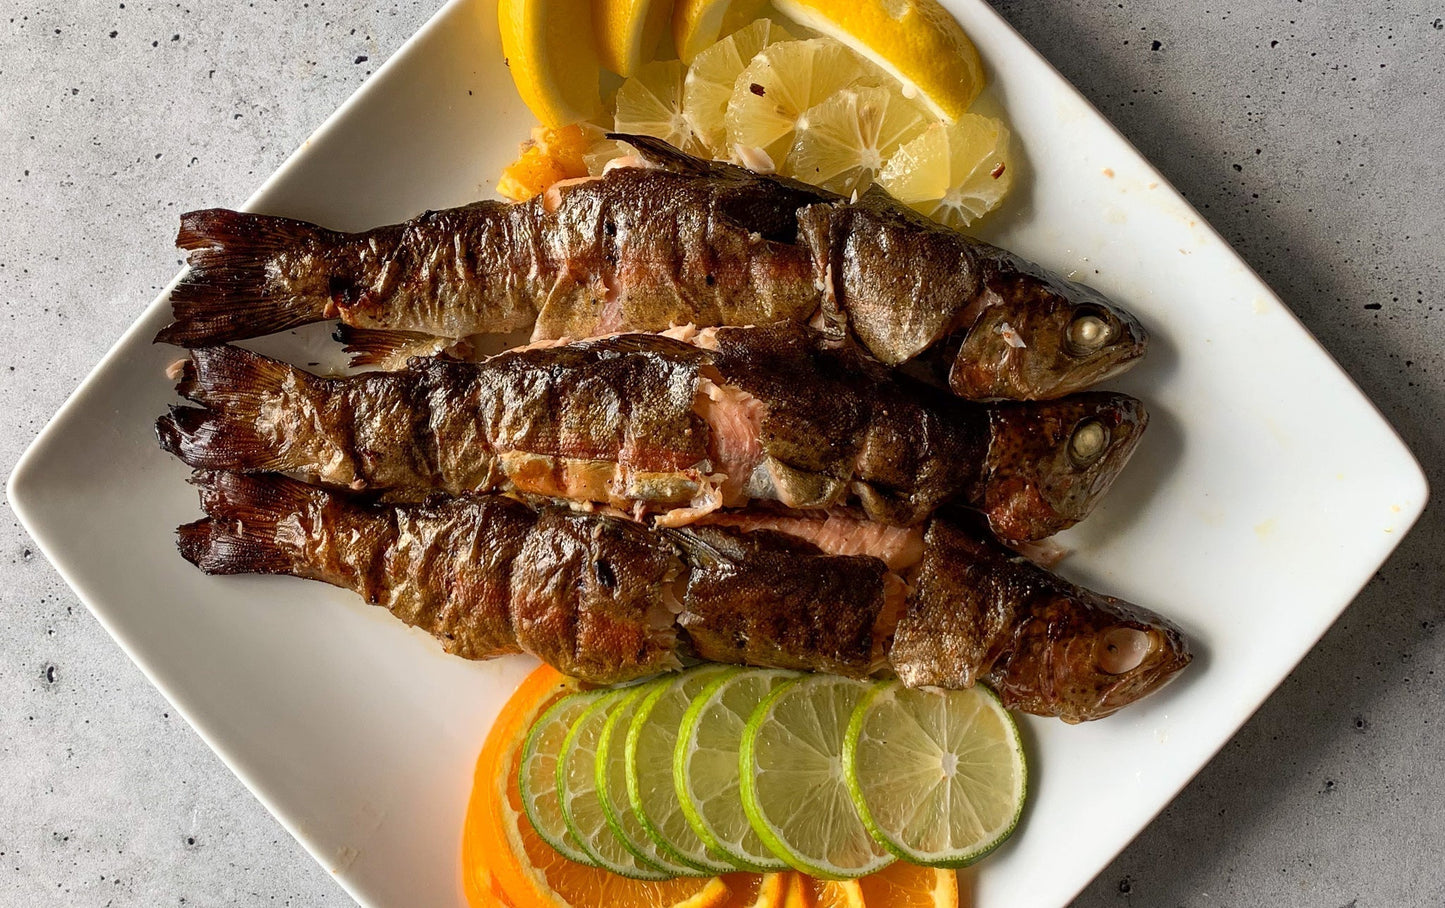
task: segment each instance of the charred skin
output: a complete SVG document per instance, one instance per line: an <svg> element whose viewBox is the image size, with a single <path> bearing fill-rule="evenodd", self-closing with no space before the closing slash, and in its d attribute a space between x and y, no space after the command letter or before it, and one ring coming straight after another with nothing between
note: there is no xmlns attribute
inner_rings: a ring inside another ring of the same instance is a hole
<svg viewBox="0 0 1445 908"><path fill-rule="evenodd" d="M501 496L404 507L368 507L323 490L282 478L206 472L195 477L208 518L179 528L180 553L207 572L292 574L346 588L438 638L447 652L474 660L530 651L569 675L602 683L627 680L676 667L674 631L664 592L682 565L639 524L603 518L578 518L560 509L537 510Z"/></svg>
<svg viewBox="0 0 1445 908"><path fill-rule="evenodd" d="M963 689L981 680L995 686L1006 706L1074 722L1102 717L1164 685L1191 659L1178 629L1145 610L1074 587L964 528L935 518L924 532L920 560L899 574L871 555L832 555L805 538L767 529L765 519L750 533L731 526L652 531L632 521L485 496L428 505L379 505L275 476L198 473L206 518L179 528L181 555L210 574L285 573L347 588L439 639L447 652L474 660L528 651L566 673L596 683L616 683L678 668L682 652L713 661L836 673L858 678L893 672L907 684Z"/></svg>
<svg viewBox="0 0 1445 908"><path fill-rule="evenodd" d="M915 589L897 626L888 656L894 671L906 685L958 689L983 681L996 691L1006 706L1031 713L1056 716L1071 723L1104 717L1164 685L1193 659L1179 629L1153 613L1123 601L1082 589L957 525L935 519L925 533L922 561L914 578Z"/></svg>
<svg viewBox="0 0 1445 908"><path fill-rule="evenodd" d="M418 501L438 492L453 495L496 491L603 503L637 515L652 511L664 525L684 525L696 515L764 499L805 510L856 502L873 521L896 525L916 524L947 503L982 509L998 535L1013 542L1042 539L1084 518L1123 467L1143 430L1142 405L1124 395L1090 394L1053 402L983 406L891 374L847 345L834 346L812 329L786 324L767 328L719 328L702 347L662 335L631 335L507 352L477 364L419 360L403 372L325 379L236 347L200 348L182 369L178 392L203 408L176 407L156 424L162 447L196 469L302 473L329 485L377 491L394 501ZM1087 462L1075 456L1077 427L1096 424L1107 433Z"/></svg>
<svg viewBox="0 0 1445 908"><path fill-rule="evenodd" d="M707 661L834 673L855 677L867 676L873 669L875 627L885 603L887 565L875 556L830 556L811 543L785 533L764 529L745 533L716 525L674 532L670 535L691 565L680 623L698 656Z"/></svg>
<svg viewBox="0 0 1445 908"><path fill-rule="evenodd" d="M482 202L351 235L297 221L214 209L183 214L178 245L189 253L190 269L172 293L174 320L156 340L200 347L339 317L357 361L399 367L412 354L464 349L472 337L531 328L533 340L588 337L623 331L660 331L681 323L701 326L819 323L840 336L848 332L872 357L891 366L915 360L959 395L973 400L1057 398L1119 373L1142 356L1148 339L1138 321L1093 290L1044 271L1037 266L919 216L875 189L854 203L802 183L690 157L649 136L621 136L636 148L644 166L619 167L595 179L568 181L525 203Z"/></svg>

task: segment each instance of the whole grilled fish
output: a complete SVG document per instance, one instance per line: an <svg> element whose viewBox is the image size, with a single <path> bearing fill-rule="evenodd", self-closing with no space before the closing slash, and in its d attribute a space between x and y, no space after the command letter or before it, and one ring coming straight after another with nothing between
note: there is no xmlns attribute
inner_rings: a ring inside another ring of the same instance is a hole
<svg viewBox="0 0 1445 908"><path fill-rule="evenodd" d="M407 357L465 345L473 337L531 329L533 340L591 337L623 331L662 331L673 325L717 326L815 322L852 335L876 360L891 366L915 360L966 399L1048 399L1066 395L1122 371L1143 355L1147 336L1138 321L1093 290L919 216L876 189L854 203L807 184L690 157L651 137L621 136L638 150L637 166L618 167L597 178L563 182L526 204L484 201L356 234L332 232L306 222L216 209L183 214L177 245L189 252L190 270L171 294L175 320L156 339L186 346L210 345L339 317L359 362L399 366Z"/></svg>
<svg viewBox="0 0 1445 908"><path fill-rule="evenodd" d="M197 469L304 473L326 484L377 491L394 501L420 501L431 495L501 491L607 504L640 517L652 510L662 525L682 525L708 512L761 499L810 510L856 501L874 521L915 524L949 501L980 509L998 536L1014 542L1037 540L1072 525L1088 514L1132 454L1147 421L1142 403L1125 395L1091 392L1056 401L988 405L966 402L893 373L806 327L787 324L769 327L707 329L691 336L627 335L510 351L476 364L417 359L408 370L325 379L237 347L199 348L182 368L178 391L205 409L176 407L156 424L161 446Z"/></svg>
<svg viewBox="0 0 1445 908"><path fill-rule="evenodd" d="M292 574L350 589L438 638L447 652L474 660L527 651L568 674L597 683L615 683L675 669L687 658L863 676L896 674L906 685L963 688L983 680L997 690L1006 706L1075 722L1103 717L1161 687L1191 660L1178 629L1143 609L1078 588L942 517L905 532L847 518L779 518L790 533L769 528L767 515L750 515L751 527L707 526L658 531L627 519L527 504L501 496L477 496L421 505L364 504L350 496L275 476L203 472L196 475L207 517L178 529L181 554L207 572ZM821 547L845 537L881 554L833 554Z"/></svg>

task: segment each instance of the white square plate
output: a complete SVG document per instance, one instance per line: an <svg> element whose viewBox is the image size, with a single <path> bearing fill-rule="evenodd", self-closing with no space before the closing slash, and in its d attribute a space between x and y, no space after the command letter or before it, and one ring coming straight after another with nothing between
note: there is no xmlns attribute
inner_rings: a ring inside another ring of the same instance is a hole
<svg viewBox="0 0 1445 908"><path fill-rule="evenodd" d="M1110 719L1077 727L1032 718L1024 725L1036 774L1022 832L980 868L978 905L1063 906L1122 849L1228 739L1313 645L1402 538L1424 506L1428 491L1418 465L1379 414L1252 271L1106 121L981 0L945 0L979 47L994 80L983 103L1005 109L1027 155L1022 183L988 238L1100 288L1138 313L1155 338L1149 357L1118 385L1146 399L1154 418L1140 450L1099 512L1065 541L1076 549L1062 573L1172 616L1191 634L1199 658L1174 686ZM357 900L368 906L459 906L458 835L475 757L498 706L533 663L521 657L476 664L445 656L432 640L340 590L287 578L209 578L180 560L173 529L199 514L186 469L157 450L151 423L175 399L163 369L179 354L149 342L170 311L163 293L75 393L24 456L10 480L10 501L36 542L117 641L240 778ZM447 5L264 185L247 207L355 231L483 196L531 124L502 62L492 2L455 0ZM268 340L266 349L300 363L336 360L323 330ZM217 200L177 200L196 208Z"/></svg>

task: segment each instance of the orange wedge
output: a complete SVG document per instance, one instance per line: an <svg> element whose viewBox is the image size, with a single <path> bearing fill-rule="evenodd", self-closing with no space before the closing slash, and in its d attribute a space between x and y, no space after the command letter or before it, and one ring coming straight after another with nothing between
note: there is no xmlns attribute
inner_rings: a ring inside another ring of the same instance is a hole
<svg viewBox="0 0 1445 908"><path fill-rule="evenodd" d="M859 880L830 881L818 879L801 873L791 872L779 875L787 877L781 908L866 908ZM886 908L892 908L884 903L878 903Z"/></svg>
<svg viewBox="0 0 1445 908"><path fill-rule="evenodd" d="M543 665L527 678L502 710L479 756L463 839L463 875L473 908L490 908L498 903L516 908L732 908L734 892L747 893L751 883L744 874L704 879L688 878L657 882L637 881L572 862L554 851L535 831L522 812L517 772L526 731L546 707L564 694L577 689L577 683Z"/></svg>
<svg viewBox="0 0 1445 908"><path fill-rule="evenodd" d="M601 137L601 132L594 127L583 128L579 123L560 128L534 127L530 139L522 144L518 159L503 170L496 187L498 194L512 201L524 201L538 195L556 182L588 175L588 168L584 156Z"/></svg>

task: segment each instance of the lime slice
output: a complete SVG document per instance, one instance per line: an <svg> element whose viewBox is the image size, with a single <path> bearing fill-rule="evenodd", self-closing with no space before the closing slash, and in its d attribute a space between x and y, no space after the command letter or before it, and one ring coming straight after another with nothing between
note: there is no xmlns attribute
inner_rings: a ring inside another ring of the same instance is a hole
<svg viewBox="0 0 1445 908"><path fill-rule="evenodd" d="M558 797L557 774L558 755L573 724L603 693L594 691L568 695L552 705L533 725L525 742L519 772L519 786L524 810L533 827L543 839L557 851L571 860L595 866L595 862L579 845L568 830Z"/></svg>
<svg viewBox="0 0 1445 908"><path fill-rule="evenodd" d="M604 691L575 721L564 740L557 765L557 790L567 829L596 865L629 878L647 880L669 879L670 875L640 859L628 849L609 826L596 780L596 749L610 712L632 690Z"/></svg>
<svg viewBox="0 0 1445 908"><path fill-rule="evenodd" d="M709 874L727 873L739 868L715 856L690 825L682 809L674 782L673 759L683 717L692 700L713 681L735 674L739 669L723 665L706 665L686 672L651 690L637 709L627 734L626 757L628 795L633 809L648 834L668 859Z"/></svg>
<svg viewBox="0 0 1445 908"><path fill-rule="evenodd" d="M847 783L859 813L872 835L899 857L912 863L941 867L961 867L973 863L1001 844L1015 830L1026 796L1027 768L1018 729L995 695L981 685L967 690L939 692L905 688L899 681L880 682L867 692L850 719L845 747Z"/></svg>
<svg viewBox="0 0 1445 908"><path fill-rule="evenodd" d="M643 863L657 867L671 877L704 875L696 869L670 859L649 834L633 810L628 797L628 781L625 755L627 733L643 699L657 688L666 688L670 678L623 690L621 697L612 707L598 739L595 764L595 779L607 825L625 848Z"/></svg>
<svg viewBox="0 0 1445 908"><path fill-rule="evenodd" d="M731 863L755 872L779 871L789 869L755 833L743 808L739 784L739 752L746 721L765 696L777 686L800 676L793 671L750 669L712 680L690 703L681 721L674 758L674 783L679 803L689 824L706 845Z"/></svg>
<svg viewBox="0 0 1445 908"><path fill-rule="evenodd" d="M811 675L782 685L771 692L749 718L742 740L740 759L741 793L746 814L762 840L794 869L826 880L862 877L891 864L895 856L873 839L853 803L844 773L844 743L851 715L870 687L865 683L828 675Z"/></svg>

